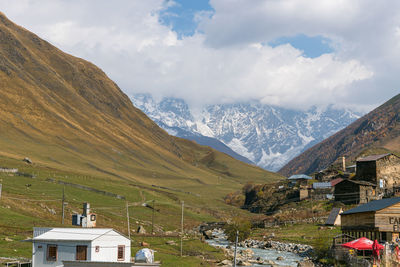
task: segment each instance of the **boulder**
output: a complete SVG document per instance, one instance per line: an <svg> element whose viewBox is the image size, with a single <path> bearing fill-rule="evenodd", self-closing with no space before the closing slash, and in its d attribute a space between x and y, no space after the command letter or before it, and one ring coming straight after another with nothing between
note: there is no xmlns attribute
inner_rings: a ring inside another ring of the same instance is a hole
<svg viewBox="0 0 400 267"><path fill-rule="evenodd" d="M166 242L166 244L171 245L177 245L175 241L171 240L170 240Z"/></svg>
<svg viewBox="0 0 400 267"><path fill-rule="evenodd" d="M206 230L208 231L204 231L203 234L204 235L206 239L212 239L212 231L210 230Z"/></svg>
<svg viewBox="0 0 400 267"><path fill-rule="evenodd" d="M283 260L285 259L281 256L279 256L275 259L280 261Z"/></svg>
<svg viewBox="0 0 400 267"><path fill-rule="evenodd" d="M226 259L224 260L219 263L218 262L218 266L232 266L232 262L229 260Z"/></svg>
<svg viewBox="0 0 400 267"><path fill-rule="evenodd" d="M145 228L141 225L140 225L137 230L137 233L142 234L146 234L146 232Z"/></svg>
<svg viewBox="0 0 400 267"><path fill-rule="evenodd" d="M252 264L250 262L243 260L239 260L237 263L238 266L251 266Z"/></svg>
<svg viewBox="0 0 400 267"><path fill-rule="evenodd" d="M8 242L14 241L10 238L6 237L3 239Z"/></svg>
<svg viewBox="0 0 400 267"><path fill-rule="evenodd" d="M140 241L140 246L144 247L148 247L149 245L149 243L142 241L141 243Z"/></svg>
<svg viewBox="0 0 400 267"><path fill-rule="evenodd" d="M32 161L27 157L26 157L22 160L25 162L29 164L32 164Z"/></svg>
<svg viewBox="0 0 400 267"><path fill-rule="evenodd" d="M315 266L313 262L310 260L306 260L304 261L300 261L297 266L298 267L313 267Z"/></svg>

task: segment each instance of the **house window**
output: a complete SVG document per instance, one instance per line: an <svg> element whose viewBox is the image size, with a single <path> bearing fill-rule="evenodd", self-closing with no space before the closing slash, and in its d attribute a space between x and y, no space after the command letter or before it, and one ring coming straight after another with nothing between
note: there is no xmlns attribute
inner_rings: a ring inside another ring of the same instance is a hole
<svg viewBox="0 0 400 267"><path fill-rule="evenodd" d="M96 221L96 215L94 214L93 213L90 217L91 222L92 221Z"/></svg>
<svg viewBox="0 0 400 267"><path fill-rule="evenodd" d="M76 260L87 260L87 246L79 245L77 246L76 247Z"/></svg>
<svg viewBox="0 0 400 267"><path fill-rule="evenodd" d="M118 259L119 261L124 260L125 256L125 246L123 245L119 245L118 248Z"/></svg>
<svg viewBox="0 0 400 267"><path fill-rule="evenodd" d="M49 245L51 244L47 245L47 261L57 261L57 245Z"/></svg>
<svg viewBox="0 0 400 267"><path fill-rule="evenodd" d="M100 248L100 246L95 246L95 252L99 252Z"/></svg>

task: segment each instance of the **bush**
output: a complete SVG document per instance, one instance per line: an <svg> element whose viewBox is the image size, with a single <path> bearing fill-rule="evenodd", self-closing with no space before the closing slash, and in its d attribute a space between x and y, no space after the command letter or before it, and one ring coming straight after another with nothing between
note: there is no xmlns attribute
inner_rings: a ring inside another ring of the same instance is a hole
<svg viewBox="0 0 400 267"><path fill-rule="evenodd" d="M245 240L250 236L251 232L251 225L250 221L243 219L239 218L235 218L233 221L225 226L225 232L229 241L234 242L236 237L236 232L239 231L238 240L240 242Z"/></svg>

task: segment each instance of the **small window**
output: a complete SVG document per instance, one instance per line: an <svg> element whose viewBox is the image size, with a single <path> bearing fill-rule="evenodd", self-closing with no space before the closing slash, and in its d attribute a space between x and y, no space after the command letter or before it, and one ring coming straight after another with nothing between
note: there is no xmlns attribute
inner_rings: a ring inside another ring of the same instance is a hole
<svg viewBox="0 0 400 267"><path fill-rule="evenodd" d="M47 245L47 261L57 261L57 245Z"/></svg>
<svg viewBox="0 0 400 267"><path fill-rule="evenodd" d="M96 221L96 215L94 214L93 213L90 217L91 222L92 221Z"/></svg>
<svg viewBox="0 0 400 267"><path fill-rule="evenodd" d="M87 246L79 245L77 246L76 247L76 260L87 260Z"/></svg>
<svg viewBox="0 0 400 267"><path fill-rule="evenodd" d="M100 246L95 246L95 252L99 252L100 250Z"/></svg>
<svg viewBox="0 0 400 267"><path fill-rule="evenodd" d="M125 256L125 246L123 245L119 245L118 248L118 259L119 261L124 260Z"/></svg>

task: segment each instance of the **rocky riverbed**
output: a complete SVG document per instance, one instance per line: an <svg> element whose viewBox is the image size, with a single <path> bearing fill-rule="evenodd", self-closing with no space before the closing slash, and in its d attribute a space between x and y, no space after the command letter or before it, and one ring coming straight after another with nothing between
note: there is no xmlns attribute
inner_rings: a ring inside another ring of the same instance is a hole
<svg viewBox="0 0 400 267"><path fill-rule="evenodd" d="M288 243L284 243L270 240L264 241L249 239L239 243L238 244L237 260L238 266L298 266L299 262L307 261L312 252L312 247L307 245ZM219 263L219 266L232 266L232 261L234 254L234 245L227 240L223 230L219 229L215 229L207 234L212 238L207 240L210 245L221 248L224 252L227 258L227 259Z"/></svg>

